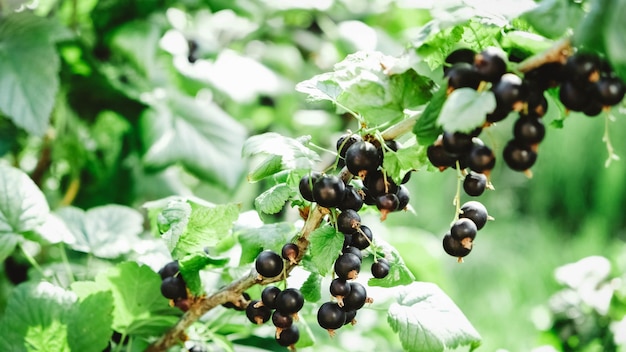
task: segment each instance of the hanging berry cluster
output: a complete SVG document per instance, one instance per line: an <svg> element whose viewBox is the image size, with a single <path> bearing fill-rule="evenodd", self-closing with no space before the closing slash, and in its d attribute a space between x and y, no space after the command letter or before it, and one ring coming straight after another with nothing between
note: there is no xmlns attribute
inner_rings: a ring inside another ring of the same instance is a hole
<svg viewBox="0 0 626 352"><path fill-rule="evenodd" d="M470 201L463 204L458 215L458 220L453 223L449 231L444 235L443 242L444 251L451 256L458 258L459 262L462 262L462 258L468 255L471 251L478 231L483 228L490 218L485 207L482 203L475 201Z"/></svg>
<svg viewBox="0 0 626 352"><path fill-rule="evenodd" d="M173 261L168 263L162 268L159 271L162 281L160 289L163 296L171 300L171 305L176 306L185 311L188 309L188 304L187 300L189 296L185 281L180 273L180 270L178 261Z"/></svg>

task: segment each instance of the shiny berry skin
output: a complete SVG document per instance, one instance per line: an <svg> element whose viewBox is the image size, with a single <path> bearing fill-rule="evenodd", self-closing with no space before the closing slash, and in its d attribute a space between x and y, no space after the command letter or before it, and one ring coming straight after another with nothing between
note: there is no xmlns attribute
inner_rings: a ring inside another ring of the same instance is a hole
<svg viewBox="0 0 626 352"><path fill-rule="evenodd" d="M354 247L350 245L347 246L342 249L342 253L350 253L356 255L361 261L362 259L362 250L356 247ZM367 226L362 226L362 228L365 227ZM371 231L368 232L371 234Z"/></svg>
<svg viewBox="0 0 626 352"><path fill-rule="evenodd" d="M529 145L519 141L515 140L510 140L507 144L503 151L503 158L506 163L512 170L519 171L524 171L530 168L536 162L537 156L536 152L533 151Z"/></svg>
<svg viewBox="0 0 626 352"><path fill-rule="evenodd" d="M463 188L466 194L470 196L475 197L479 196L483 194L486 188L487 182L487 178L484 174L471 171L472 172L468 173L464 179Z"/></svg>
<svg viewBox="0 0 626 352"><path fill-rule="evenodd" d="M427 149L427 156L429 160L434 167L442 168L451 167L455 165L457 159L457 155L448 153L443 147L442 145L430 145Z"/></svg>
<svg viewBox="0 0 626 352"><path fill-rule="evenodd" d="M178 261L174 261L167 263L164 267L160 269L158 273L160 274L161 278L162 279L166 279L165 278L174 276L179 273L179 265Z"/></svg>
<svg viewBox="0 0 626 352"><path fill-rule="evenodd" d="M398 208L398 210L403 210L408 206L410 199L410 193L408 189L408 188L403 185L400 185L396 194L396 195L399 201Z"/></svg>
<svg viewBox="0 0 626 352"><path fill-rule="evenodd" d="M185 281L179 276L170 276L162 280L161 287L161 292L163 296L169 299L179 299L187 297L186 286Z"/></svg>
<svg viewBox="0 0 626 352"><path fill-rule="evenodd" d="M304 176L300 180L299 185L299 189L300 193L305 200L312 202L314 202L313 191L313 186L317 180L321 177L321 173L314 171Z"/></svg>
<svg viewBox="0 0 626 352"><path fill-rule="evenodd" d="M278 328L285 329L289 328L293 323L293 319L292 315L286 314L284 314L277 310L275 310L272 315L272 322L274 326Z"/></svg>
<svg viewBox="0 0 626 352"><path fill-rule="evenodd" d="M282 273L284 267L284 263L282 258L276 253L270 250L265 250L260 253L257 257L255 262L255 266L257 271L261 276L270 278L275 277Z"/></svg>
<svg viewBox="0 0 626 352"><path fill-rule="evenodd" d="M350 246L355 248L359 250L363 250L369 246L373 240L373 234L370 228L364 225L360 225L360 231L357 231L352 234L352 239L350 243Z"/></svg>
<svg viewBox="0 0 626 352"><path fill-rule="evenodd" d="M523 101L527 99L529 92L527 87L519 76L511 73L506 73L493 85L492 90L495 96L497 105L498 107L502 107L509 110L509 111L513 109L515 103Z"/></svg>
<svg viewBox="0 0 626 352"><path fill-rule="evenodd" d="M345 253L340 255L335 262L334 267L335 272L338 277L345 280L350 280L355 279L360 271L361 267L361 259L357 255L350 253Z"/></svg>
<svg viewBox="0 0 626 352"><path fill-rule="evenodd" d="M472 250L466 248L458 241L453 238L450 234L446 234L443 239L443 248L445 252L451 256L455 257L459 257L459 258L467 256Z"/></svg>
<svg viewBox="0 0 626 352"><path fill-rule="evenodd" d="M516 122L513 129L513 134L515 139L525 144L530 144L528 145L536 144L541 142L545 136L545 127L541 119L537 117L527 116L520 116Z"/></svg>
<svg viewBox="0 0 626 352"><path fill-rule="evenodd" d="M353 234L359 227L361 222L361 218L357 212L351 209L348 209L341 212L337 217L337 229L344 234Z"/></svg>
<svg viewBox="0 0 626 352"><path fill-rule="evenodd" d="M338 206L345 194L345 185L339 176L332 175L322 175L315 183L313 187L313 197L318 204L323 207L330 208Z"/></svg>
<svg viewBox="0 0 626 352"><path fill-rule="evenodd" d="M581 87L577 86L574 82L570 81L564 81L560 87L559 94L559 98L565 107L570 110L579 112L585 109L589 103L591 99L592 95L590 91L585 87Z"/></svg>
<svg viewBox="0 0 626 352"><path fill-rule="evenodd" d="M461 218L455 222L452 226L450 230L450 234L455 240L460 241L464 239L470 237L468 238L474 239L477 233L477 227L475 223L471 219L465 218Z"/></svg>
<svg viewBox="0 0 626 352"><path fill-rule="evenodd" d="M481 76L470 63L456 63L445 72L445 76L447 80L448 86L449 91L460 88L470 88L476 90L480 84L481 80Z"/></svg>
<svg viewBox="0 0 626 352"><path fill-rule="evenodd" d="M297 325L293 324L290 327L283 329L279 337L275 339L279 345L286 347L294 345L299 339L300 335Z"/></svg>
<svg viewBox="0 0 626 352"><path fill-rule="evenodd" d="M457 63L464 63L473 64L476 54L474 50L467 48L462 48L452 51L445 59L445 63L451 66ZM449 69L449 67L445 67L444 70Z"/></svg>
<svg viewBox="0 0 626 352"><path fill-rule="evenodd" d="M374 277L380 279L386 277L389 273L390 269L390 265L388 261L384 258L378 258L378 260L372 264L371 268L371 272Z"/></svg>
<svg viewBox="0 0 626 352"><path fill-rule="evenodd" d="M495 156L492 150L488 147L484 145L477 145L475 144L472 148L466 160L469 168L473 171L480 173L491 170L494 168L496 161Z"/></svg>
<svg viewBox="0 0 626 352"><path fill-rule="evenodd" d="M376 171L374 172L368 173L364 181L364 183L368 190L370 194L376 197L383 194L388 193L395 193L398 189L398 185L393 181L391 177L380 171Z"/></svg>
<svg viewBox="0 0 626 352"><path fill-rule="evenodd" d="M276 299L276 310L277 310L284 314L294 314L301 310L304 304L304 297L298 289L291 288L287 288L279 293Z"/></svg>
<svg viewBox="0 0 626 352"><path fill-rule="evenodd" d="M356 324L356 320L355 319L357 314L357 310L349 310L351 311L346 311L346 319L344 325L351 324L353 325Z"/></svg>
<svg viewBox="0 0 626 352"><path fill-rule="evenodd" d="M568 58L564 68L568 77L580 84L588 83L592 74L599 71L601 65L599 57L594 54L582 52L578 52Z"/></svg>
<svg viewBox="0 0 626 352"><path fill-rule="evenodd" d="M589 103L582 111L586 116L593 117L599 115L603 110L604 106L601 102L596 99L592 99Z"/></svg>
<svg viewBox="0 0 626 352"><path fill-rule="evenodd" d="M329 330L334 330L338 329L343 326L346 320L346 314L337 303L330 302L326 302L319 308L317 316L318 324L323 328Z"/></svg>
<svg viewBox="0 0 626 352"><path fill-rule="evenodd" d="M595 84L597 93L598 100L604 105L608 106L612 106L617 104L621 102L626 92L626 86L622 80L618 77L615 76L611 77L603 77Z"/></svg>
<svg viewBox="0 0 626 352"><path fill-rule="evenodd" d="M476 69L481 75L483 80L491 82L496 82L502 75L506 73L507 67L507 59L506 54L502 49L490 46L475 56L474 65Z"/></svg>
<svg viewBox="0 0 626 352"><path fill-rule="evenodd" d="M297 258L299 254L299 250L298 246L294 243L287 243L282 247L281 252L281 257L286 260L292 263L295 263Z"/></svg>
<svg viewBox="0 0 626 352"><path fill-rule="evenodd" d="M334 297L343 297L349 294L351 290L351 287L348 281L345 280L340 278L337 278L332 280L329 288L330 292L330 294Z"/></svg>
<svg viewBox="0 0 626 352"><path fill-rule="evenodd" d="M388 193L379 196L375 198L376 202L375 204L377 208L378 208L382 215L381 219L383 220L386 218L386 214L398 210L398 208L400 203L398 198L396 194L392 193Z"/></svg>
<svg viewBox="0 0 626 352"><path fill-rule="evenodd" d="M362 308L367 301L367 294L366 290L364 286L357 282L350 282L351 289L349 294L344 297L343 300L344 305L341 309L345 311L356 310Z"/></svg>
<svg viewBox="0 0 626 352"><path fill-rule="evenodd" d="M268 321L272 314L272 310L268 307L263 305L258 307L254 307L260 302L257 300L252 300L249 304L246 309L246 315L250 322L254 324L260 325Z"/></svg>
<svg viewBox="0 0 626 352"><path fill-rule="evenodd" d="M548 103L542 91L535 90L535 87L531 87L530 90L527 101L527 115L530 117L542 117L546 114L548 107Z"/></svg>
<svg viewBox="0 0 626 352"><path fill-rule="evenodd" d="M347 185L345 189L345 193L343 198L339 204L338 208L343 211L344 210L351 209L357 211L361 209L364 203L362 196L359 192L355 187L351 185Z"/></svg>
<svg viewBox="0 0 626 352"><path fill-rule="evenodd" d="M367 173L375 171L382 163L380 156L376 147L372 143L365 141L358 141L348 148L345 159L347 169L354 175L364 177Z"/></svg>
<svg viewBox="0 0 626 352"><path fill-rule="evenodd" d="M482 229L485 225L489 217L486 207L481 203L477 201L468 201L462 205L460 209L462 211L458 218L467 218L471 220L475 223L477 230Z"/></svg>
<svg viewBox="0 0 626 352"><path fill-rule="evenodd" d="M348 148L357 142L362 141L362 139L360 135L354 134L344 134L338 139L336 144L336 148L339 154L342 158L345 158Z"/></svg>
<svg viewBox="0 0 626 352"><path fill-rule="evenodd" d="M442 141L443 147L445 151L451 154L463 155L469 153L473 145L472 140L473 136L469 134L458 132L447 132L447 131L443 133Z"/></svg>
<svg viewBox="0 0 626 352"><path fill-rule="evenodd" d="M264 288L261 294L261 300L263 304L264 305L271 309L276 309L276 298L281 291L278 287L274 286L266 286L268 287Z"/></svg>

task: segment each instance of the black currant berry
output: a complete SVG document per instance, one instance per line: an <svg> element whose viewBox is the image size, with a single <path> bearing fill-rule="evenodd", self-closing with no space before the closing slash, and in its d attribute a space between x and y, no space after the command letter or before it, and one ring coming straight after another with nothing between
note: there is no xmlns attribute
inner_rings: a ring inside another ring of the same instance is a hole
<svg viewBox="0 0 626 352"><path fill-rule="evenodd" d="M486 188L487 182L487 178L484 174L471 171L465 176L463 184L463 188L466 194L470 196L475 197L482 195Z"/></svg>
<svg viewBox="0 0 626 352"><path fill-rule="evenodd" d="M352 239L349 246L359 250L362 250L368 247L372 243L373 239L373 234L370 228L362 224L359 229L352 234Z"/></svg>
<svg viewBox="0 0 626 352"><path fill-rule="evenodd" d="M300 335L297 325L293 324L291 326L281 331L280 336L276 340L279 345L286 347L294 345L299 339Z"/></svg>
<svg viewBox="0 0 626 352"><path fill-rule="evenodd" d="M451 154L462 155L469 153L473 145L472 140L473 136L469 134L458 132L447 132L447 131L443 133L442 142L443 147L445 151Z"/></svg>
<svg viewBox="0 0 626 352"><path fill-rule="evenodd" d="M593 73L599 73L600 66L600 60L597 55L590 53L578 52L568 58L564 68L568 78L580 84L589 83Z"/></svg>
<svg viewBox="0 0 626 352"><path fill-rule="evenodd" d="M399 201L398 209L400 210L404 210L408 206L410 199L410 193L408 189L408 188L403 185L400 185L397 192L396 191L396 195Z"/></svg>
<svg viewBox="0 0 626 352"><path fill-rule="evenodd" d="M564 81L560 87L559 94L559 98L565 107L570 110L579 112L585 109L589 103L591 99L592 95L590 91L584 87L580 87L576 85L573 81Z"/></svg>
<svg viewBox="0 0 626 352"><path fill-rule="evenodd" d="M301 292L297 289L291 288L287 288L279 293L276 299L276 309L284 314L294 314L301 310L304 304L304 298Z"/></svg>
<svg viewBox="0 0 626 352"><path fill-rule="evenodd" d="M257 300L252 300L246 309L246 315L250 322L254 324L260 325L268 321L272 315L272 311L269 307L262 305L257 304L261 302Z"/></svg>
<svg viewBox="0 0 626 352"><path fill-rule="evenodd" d="M244 291L239 299L239 302L236 304L231 301L222 304L222 306L229 309L233 309L238 311L242 311L245 310L245 309L241 303L244 302L248 302L252 299L251 298L249 294L245 292Z"/></svg>
<svg viewBox="0 0 626 352"><path fill-rule="evenodd" d="M311 202L315 202L313 195L313 186L317 180L321 177L321 173L314 171L304 176L300 180L299 185L299 189L300 193L304 199Z"/></svg>
<svg viewBox="0 0 626 352"><path fill-rule="evenodd" d="M488 146L482 145L474 144L467 158L467 163L469 168L473 171L480 173L482 173L493 169L495 165L496 161L495 156L493 152Z"/></svg>
<svg viewBox="0 0 626 352"><path fill-rule="evenodd" d="M288 314L284 314L277 310L275 310L272 315L272 322L275 327L282 329L286 329L290 327L293 323L293 319L292 315Z"/></svg>
<svg viewBox="0 0 626 352"><path fill-rule="evenodd" d="M369 205L375 205L375 199L371 193L367 188L368 187L364 187L361 189L363 193L364 194L363 199L364 204Z"/></svg>
<svg viewBox="0 0 626 352"><path fill-rule="evenodd" d="M460 88L470 88L475 90L479 87L481 80L481 76L471 64L467 63L456 63L445 72L445 76L447 80L448 84L448 92Z"/></svg>
<svg viewBox="0 0 626 352"><path fill-rule="evenodd" d="M506 73L493 85L492 90L495 96L497 106L506 109L510 111L514 109L516 103L520 103L527 99L529 92L527 87L519 76L511 73Z"/></svg>
<svg viewBox="0 0 626 352"><path fill-rule="evenodd" d="M339 209L343 211L344 210L351 209L357 211L361 209L364 203L362 196L359 192L355 187L351 185L347 185L345 189L345 194L338 206Z"/></svg>
<svg viewBox="0 0 626 352"><path fill-rule="evenodd" d="M337 303L330 302L326 302L319 308L317 316L318 324L323 328L329 330L334 330L338 329L343 326L346 320L346 314Z"/></svg>
<svg viewBox="0 0 626 352"><path fill-rule="evenodd" d="M489 47L484 50L475 56L474 65L476 69L481 75L483 80L491 82L496 82L502 75L506 73L507 67L507 61L506 54L502 49L494 47Z"/></svg>
<svg viewBox="0 0 626 352"><path fill-rule="evenodd" d="M513 130L514 138L522 143L530 145L540 143L543 139L545 135L545 127L541 119L537 117L531 116L521 116L516 122Z"/></svg>
<svg viewBox="0 0 626 352"><path fill-rule="evenodd" d="M161 287L161 292L163 296L169 299L175 299L173 300L179 299L186 298L187 294L185 281L179 276L170 276L162 280Z"/></svg>
<svg viewBox="0 0 626 352"><path fill-rule="evenodd" d="M482 203L475 201L468 201L462 205L460 209L461 211L460 218L467 218L471 220L475 223L477 230L482 229L485 225L489 217L486 207Z"/></svg>
<svg viewBox="0 0 626 352"><path fill-rule="evenodd" d="M342 248L346 248L351 245L350 244L352 240L352 234L344 234L344 242Z"/></svg>
<svg viewBox="0 0 626 352"><path fill-rule="evenodd" d="M261 294L261 303L271 309L276 309L276 298L281 291L278 287L274 286L266 286L268 287L264 288Z"/></svg>
<svg viewBox="0 0 626 352"><path fill-rule="evenodd" d="M339 214L337 218L337 229L344 234L351 234L355 232L358 228L361 222L361 218L357 212L351 209L347 209Z"/></svg>
<svg viewBox="0 0 626 352"><path fill-rule="evenodd" d="M388 261L384 258L378 258L378 260L372 264L371 268L371 272L374 277L377 278L382 278L386 277L389 273L390 269L390 265Z"/></svg>
<svg viewBox="0 0 626 352"><path fill-rule="evenodd" d="M357 310L363 307L364 304L369 301L371 302L371 299L368 299L366 290L364 286L357 282L350 282L351 289L349 294L345 296L343 300L344 304L342 308L344 311Z"/></svg>
<svg viewBox="0 0 626 352"><path fill-rule="evenodd" d="M504 160L508 166L512 169L516 171L524 171L530 168L535 162L537 158L536 152L532 150L531 146L522 142L515 140L510 140L507 144L503 151L503 156Z"/></svg>
<svg viewBox="0 0 626 352"><path fill-rule="evenodd" d="M381 214L381 221L385 221L387 214L398 210L399 205L400 203L398 198L396 194L392 193L388 193L379 196L375 198L376 200L376 206L379 210Z"/></svg>
<svg viewBox="0 0 626 352"><path fill-rule="evenodd" d="M361 259L354 254L350 253L345 253L340 255L335 262L334 267L335 272L338 277L345 280L351 280L355 279L360 271L361 265Z"/></svg>
<svg viewBox="0 0 626 352"><path fill-rule="evenodd" d="M296 260L299 254L299 250L298 246L294 243L288 243L283 246L281 250L281 254L282 258L288 261L292 264L297 264Z"/></svg>
<svg viewBox="0 0 626 352"><path fill-rule="evenodd" d="M368 172L373 172L381 165L382 161L376 147L372 143L365 141L358 141L348 148L345 159L346 159L346 167L352 174L364 178Z"/></svg>
<svg viewBox="0 0 626 352"><path fill-rule="evenodd" d="M586 116L593 117L599 115L603 110L604 106L600 101L596 99L592 99L589 103L582 111Z"/></svg>
<svg viewBox="0 0 626 352"><path fill-rule="evenodd" d="M342 253L351 253L355 255L361 260L362 260L362 252L359 248L348 245L343 248ZM367 226L362 226L361 229L364 227L366 227ZM371 231L367 231L370 233L371 235ZM367 228L368 230L370 229L368 228Z"/></svg>
<svg viewBox="0 0 626 352"><path fill-rule="evenodd" d="M179 272L179 265L178 261L174 261L167 263L164 267L160 269L158 273L159 273L162 279L163 279L177 275Z"/></svg>
<svg viewBox="0 0 626 352"><path fill-rule="evenodd" d="M543 91L537 90L533 87L531 87L527 102L527 108L525 112L529 117L542 117L546 114L548 107L548 103L543 93Z"/></svg>
<svg viewBox="0 0 626 352"><path fill-rule="evenodd" d="M379 171L375 171L377 172L372 172L367 175L364 181L365 186L367 187L368 191L372 196L376 197L383 194L390 193L396 193L398 189L398 185L387 175L383 172Z"/></svg>
<svg viewBox="0 0 626 352"><path fill-rule="evenodd" d="M461 218L455 222L452 226L450 230L450 234L455 240L460 241L466 238L474 239L477 233L477 226L471 219L465 218Z"/></svg>
<svg viewBox="0 0 626 352"><path fill-rule="evenodd" d="M564 71L565 73L564 67L561 63L555 62L546 63L530 71L526 72L524 78L532 84L536 89L538 91L542 92L550 88L556 87L564 80L565 76Z"/></svg>
<svg viewBox="0 0 626 352"><path fill-rule="evenodd" d="M256 259L255 264L256 269L259 275L270 278L275 277L282 273L284 267L284 263L282 258L276 253L270 250L267 250L260 252Z"/></svg>
<svg viewBox="0 0 626 352"><path fill-rule="evenodd" d="M597 97L602 104L608 106L612 106L617 104L622 101L626 92L626 86L622 80L618 77L615 76L611 77L604 77L599 80L596 84Z"/></svg>
<svg viewBox="0 0 626 352"><path fill-rule="evenodd" d="M445 62L449 67L457 63L464 63L473 64L475 57L476 53L472 49L466 48L461 48L453 51L445 58Z"/></svg>
<svg viewBox="0 0 626 352"><path fill-rule="evenodd" d="M342 158L345 158L348 148L357 142L362 141L362 139L360 135L354 134L344 134L338 139L336 144L336 148L339 154Z"/></svg>
<svg viewBox="0 0 626 352"><path fill-rule="evenodd" d="M318 204L323 207L330 208L338 206L345 194L345 184L338 176L332 175L322 175L315 183L313 187L313 197Z"/></svg>
<svg viewBox="0 0 626 352"><path fill-rule="evenodd" d="M430 145L427 149L427 156L432 165L442 170L448 167L452 167L456 164L457 156L453 154L448 153L443 147L443 145Z"/></svg>
<svg viewBox="0 0 626 352"><path fill-rule="evenodd" d="M331 295L337 299L339 305L343 307L343 297L347 296L350 293L351 289L350 283L343 279L337 278L332 280L329 288Z"/></svg>
<svg viewBox="0 0 626 352"><path fill-rule="evenodd" d="M344 325L351 324L353 325L356 324L356 320L355 319L357 314L357 310L355 310L345 311L346 315L346 319L344 323Z"/></svg>
<svg viewBox="0 0 626 352"><path fill-rule="evenodd" d="M450 234L446 234L443 239L443 248L445 252L451 256L461 258L467 256L471 251L471 246L469 249L463 246L460 241L455 240Z"/></svg>

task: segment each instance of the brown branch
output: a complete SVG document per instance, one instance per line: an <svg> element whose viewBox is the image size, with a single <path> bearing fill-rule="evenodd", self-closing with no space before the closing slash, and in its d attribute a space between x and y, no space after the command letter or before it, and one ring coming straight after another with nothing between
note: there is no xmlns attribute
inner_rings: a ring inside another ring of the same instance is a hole
<svg viewBox="0 0 626 352"><path fill-rule="evenodd" d="M273 278L265 278L262 280L257 280L257 271L253 268L246 276L239 279L209 296L199 298L170 330L147 348L146 352L158 352L165 351L179 342L185 340L185 330L189 327L204 314L219 305L231 301L237 301L244 291L256 284L265 285L282 280L283 274ZM316 205L309 215L301 231L296 243L299 248L299 254L295 261L299 262L302 259L309 245L309 236L314 230L320 226L326 214L328 214L328 209ZM287 261L285 270L287 274L296 266ZM341 176L345 180L353 176L344 171Z"/></svg>
<svg viewBox="0 0 626 352"><path fill-rule="evenodd" d="M573 50L570 38L564 38L553 45L552 47L545 51L532 56L521 62L517 67L520 72L526 73L546 63L558 63L565 64L568 57L572 55Z"/></svg>

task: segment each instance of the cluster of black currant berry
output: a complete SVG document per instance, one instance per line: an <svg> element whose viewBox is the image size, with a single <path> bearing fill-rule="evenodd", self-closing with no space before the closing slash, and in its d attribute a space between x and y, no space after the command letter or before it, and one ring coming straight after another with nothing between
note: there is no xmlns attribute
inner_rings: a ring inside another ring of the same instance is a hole
<svg viewBox="0 0 626 352"><path fill-rule="evenodd" d="M465 203L461 206L457 221L452 224L450 231L445 234L443 240L443 247L445 252L451 256L458 258L459 262L462 262L462 258L468 255L472 250L474 240L478 231L484 227L486 223L490 218L485 207L482 203L475 201L470 201Z"/></svg>
<svg viewBox="0 0 626 352"><path fill-rule="evenodd" d="M293 350L293 346L299 339L300 334L298 327L294 324L294 320L298 320L298 313L302 308L304 304L304 298L301 292L297 289L293 288L289 288L282 290L275 286L268 286L263 289L260 300L254 300L250 301L246 309L246 317L253 323L259 325L265 323L271 319L273 324L276 328L275 339L282 346L289 347Z"/></svg>
<svg viewBox="0 0 626 352"><path fill-rule="evenodd" d="M180 270L178 261L173 261L168 263L162 268L159 271L162 281L160 289L163 296L171 300L172 304L184 310L188 309L187 304L188 293L185 281L180 273Z"/></svg>

